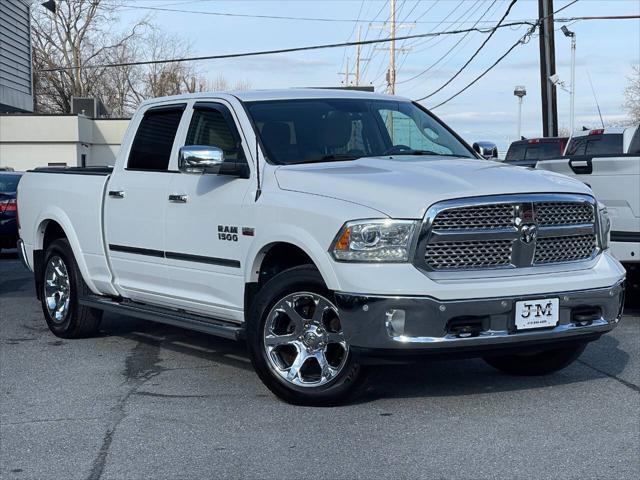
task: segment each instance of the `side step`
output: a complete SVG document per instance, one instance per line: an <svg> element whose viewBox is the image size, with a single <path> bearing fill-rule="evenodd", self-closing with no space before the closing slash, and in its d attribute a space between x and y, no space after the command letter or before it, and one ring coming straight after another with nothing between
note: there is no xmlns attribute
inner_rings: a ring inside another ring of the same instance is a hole
<svg viewBox="0 0 640 480"><path fill-rule="evenodd" d="M80 304L89 307L131 316L137 318L166 324L234 340L243 338L244 330L242 326L234 323L161 307L152 306L127 300L116 300L106 297L92 295L78 299Z"/></svg>

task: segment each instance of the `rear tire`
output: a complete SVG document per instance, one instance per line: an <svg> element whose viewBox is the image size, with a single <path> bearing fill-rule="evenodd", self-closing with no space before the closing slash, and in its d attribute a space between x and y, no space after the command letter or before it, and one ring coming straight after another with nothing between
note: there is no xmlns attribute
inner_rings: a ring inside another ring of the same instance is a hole
<svg viewBox="0 0 640 480"><path fill-rule="evenodd" d="M80 305L78 299L91 293L83 279L79 270L69 243L66 239L57 239L51 243L46 250L41 282L42 287L41 298L42 308L48 327L54 335L63 338L83 338L95 335L98 331L103 311Z"/></svg>
<svg viewBox="0 0 640 480"><path fill-rule="evenodd" d="M318 270L314 266L306 265L292 268L279 273L267 282L258 293L249 312L246 332L249 355L260 380L279 398L291 404L311 406L332 406L342 404L355 396L364 383L365 375L361 366L357 363L344 338L333 295L326 287Z"/></svg>
<svg viewBox="0 0 640 480"><path fill-rule="evenodd" d="M550 374L560 370L568 366L576 360L582 353L587 345L582 342L563 347L547 349L543 351L531 354L517 354L498 356L485 357L484 360L493 367L501 371L512 375L527 376L534 376Z"/></svg>

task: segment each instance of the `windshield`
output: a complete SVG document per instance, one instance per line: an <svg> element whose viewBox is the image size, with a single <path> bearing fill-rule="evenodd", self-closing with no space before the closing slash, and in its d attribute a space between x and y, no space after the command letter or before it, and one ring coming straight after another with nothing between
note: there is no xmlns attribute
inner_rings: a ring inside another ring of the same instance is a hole
<svg viewBox="0 0 640 480"><path fill-rule="evenodd" d="M0 174L0 192L13 192L17 191L17 186L20 179L21 175L5 174Z"/></svg>
<svg viewBox="0 0 640 480"><path fill-rule="evenodd" d="M269 160L279 164L290 164L357 159L366 156L399 155L439 155L477 158L455 135L433 117L412 103L369 99L306 99L252 102L247 103L249 112L258 130Z"/></svg>

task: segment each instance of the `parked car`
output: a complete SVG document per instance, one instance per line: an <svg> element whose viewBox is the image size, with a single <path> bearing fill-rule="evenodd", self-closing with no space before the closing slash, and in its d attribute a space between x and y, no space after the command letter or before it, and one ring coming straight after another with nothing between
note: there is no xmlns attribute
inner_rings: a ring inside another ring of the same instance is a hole
<svg viewBox="0 0 640 480"><path fill-rule="evenodd" d="M557 158L563 155L568 139L567 137L547 137L543 138L523 139L518 141L512 142L506 154L504 162L519 166L530 167L534 167L539 160Z"/></svg>
<svg viewBox="0 0 640 480"><path fill-rule="evenodd" d="M565 157L539 162L536 168L559 173L573 177L589 185L598 200L605 204L611 219L611 251L616 258L623 263L629 272L634 295L640 293L640 125L624 128L610 128L576 132L571 138L567 146Z"/></svg>
<svg viewBox="0 0 640 480"><path fill-rule="evenodd" d="M16 247L18 238L18 230L16 222L16 213L17 209L16 194L18 183L23 173L4 171L0 171L0 250L5 249L11 249Z"/></svg>
<svg viewBox="0 0 640 480"><path fill-rule="evenodd" d="M252 364L267 387L282 399L296 404L329 405L343 402L358 391L371 363L407 360L430 354L479 356L501 371L524 375L548 374L574 362L588 343L617 326L622 314L624 270L608 251L607 217L585 183L554 173L522 169L480 159L469 145L421 105L400 97L352 91L296 90L193 94L144 101L129 125L114 168L42 168L26 173L18 189L22 259L35 273L36 290L50 331L66 339L96 334L103 309L234 339L245 338Z"/></svg>

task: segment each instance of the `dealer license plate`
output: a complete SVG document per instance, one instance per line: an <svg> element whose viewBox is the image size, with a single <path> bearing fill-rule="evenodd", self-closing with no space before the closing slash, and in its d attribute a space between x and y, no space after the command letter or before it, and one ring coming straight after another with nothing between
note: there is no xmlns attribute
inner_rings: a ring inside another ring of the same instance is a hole
<svg viewBox="0 0 640 480"><path fill-rule="evenodd" d="M515 315L515 324L517 330L523 330L550 327L554 327L558 324L559 318L559 298L553 298L551 299L541 299L526 301L522 301L516 302Z"/></svg>

